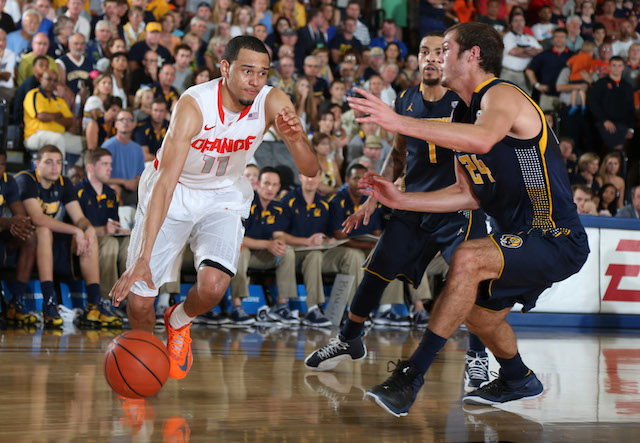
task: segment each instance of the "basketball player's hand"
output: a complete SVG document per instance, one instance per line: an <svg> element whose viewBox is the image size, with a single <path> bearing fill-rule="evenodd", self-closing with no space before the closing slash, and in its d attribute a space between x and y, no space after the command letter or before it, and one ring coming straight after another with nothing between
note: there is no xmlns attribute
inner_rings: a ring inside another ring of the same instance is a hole
<svg viewBox="0 0 640 443"><path fill-rule="evenodd" d="M273 255L277 257L283 256L286 252L286 243L285 243L281 240L273 240L269 242L269 246L267 248L268 251Z"/></svg>
<svg viewBox="0 0 640 443"><path fill-rule="evenodd" d="M390 208L397 208L396 202L402 196L402 192L396 187L394 183L390 181L373 171L368 171L362 179L358 182L359 189L363 194L374 197L380 203Z"/></svg>
<svg viewBox="0 0 640 443"><path fill-rule="evenodd" d="M299 118L294 112L287 108L285 108L277 114L275 121L276 128L281 135L288 138L292 142L296 142L300 139L303 132L303 128Z"/></svg>
<svg viewBox="0 0 640 443"><path fill-rule="evenodd" d="M390 107L379 98L367 91L361 88L355 87L354 91L362 95L365 98L350 97L346 97L350 107L356 110L363 112L366 116L356 118L357 123L364 123L368 122L376 124L388 131L393 132L399 132L401 123L397 120L398 114Z"/></svg>
<svg viewBox="0 0 640 443"><path fill-rule="evenodd" d="M9 228L11 235L23 241L27 240L33 234L34 228L29 217L23 216L14 216L10 218L11 224Z"/></svg>
<svg viewBox="0 0 640 443"><path fill-rule="evenodd" d="M117 307L128 295L134 283L138 281L144 281L150 289L157 289L153 283L148 260L145 260L138 258L132 266L127 269L118 280L110 292L109 296L112 298L113 305Z"/></svg>
<svg viewBox="0 0 640 443"><path fill-rule="evenodd" d="M348 217L342 224L344 233L348 234L359 227L361 223L365 226L369 224L371 215L372 215L376 208L377 202L375 198L370 196L360 207L357 211Z"/></svg>

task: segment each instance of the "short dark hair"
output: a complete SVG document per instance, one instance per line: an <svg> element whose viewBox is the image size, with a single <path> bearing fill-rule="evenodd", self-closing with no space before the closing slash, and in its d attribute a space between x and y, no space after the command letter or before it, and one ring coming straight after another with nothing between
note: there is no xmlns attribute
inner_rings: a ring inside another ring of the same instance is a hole
<svg viewBox="0 0 640 443"><path fill-rule="evenodd" d="M90 165L95 165L102 157L107 156L112 156L111 152L104 148L98 147L94 149L87 150L84 157L85 165L92 164Z"/></svg>
<svg viewBox="0 0 640 443"><path fill-rule="evenodd" d="M161 97L157 97L152 101L152 105L155 104L164 104L168 109L167 102Z"/></svg>
<svg viewBox="0 0 640 443"><path fill-rule="evenodd" d="M562 33L568 36L568 30L567 32L566 28L556 28L553 30L553 34L560 33Z"/></svg>
<svg viewBox="0 0 640 443"><path fill-rule="evenodd" d="M107 110L110 108L115 105L121 108L123 107L123 103L121 98L119 97L113 96L109 96L104 100L103 105L105 110Z"/></svg>
<svg viewBox="0 0 640 443"><path fill-rule="evenodd" d="M465 51L477 46L480 50L480 58L479 67L486 72L499 76L502 66L502 57L504 47L502 37L499 32L489 25L477 22L468 22L454 25L445 31L445 36L451 32L455 32L455 40L459 46L458 58L460 58Z"/></svg>
<svg viewBox="0 0 640 443"><path fill-rule="evenodd" d="M328 134L324 133L316 132L318 133L315 133L311 141L311 144L314 151L316 151L316 147L323 141L326 139L331 140L331 138Z"/></svg>
<svg viewBox="0 0 640 443"><path fill-rule="evenodd" d="M365 172L369 171L368 170L366 167L358 163L352 163L348 168L346 172L346 177L350 177L353 171L356 170L362 170Z"/></svg>
<svg viewBox="0 0 640 443"><path fill-rule="evenodd" d="M37 156L36 158L38 161L42 159L43 155L47 153L58 153L62 158L62 153L59 148L53 145L49 144L40 148L37 152Z"/></svg>
<svg viewBox="0 0 640 443"><path fill-rule="evenodd" d="M179 50L185 50L189 52L189 53L193 53L193 51L191 47L185 44L181 44L177 46L176 47L174 53L175 54L177 54Z"/></svg>
<svg viewBox="0 0 640 443"><path fill-rule="evenodd" d="M260 170L258 179L260 180L263 174L268 173L273 173L278 175L278 176L280 180L280 175L279 171L275 168L270 166L265 166Z"/></svg>
<svg viewBox="0 0 640 443"><path fill-rule="evenodd" d="M44 60L48 65L49 61L46 55L40 55L34 58L32 66L35 66L38 60Z"/></svg>
<svg viewBox="0 0 640 443"><path fill-rule="evenodd" d="M575 185L571 185L571 190L573 195L578 190L580 190L586 193L592 197L593 197L594 194L592 189L588 186L584 184L573 184Z"/></svg>
<svg viewBox="0 0 640 443"><path fill-rule="evenodd" d="M241 49L246 49L257 52L267 54L270 62L271 60L270 55L263 42L254 36L246 35L243 35L232 38L226 46L224 54L222 58L231 64L237 59Z"/></svg>
<svg viewBox="0 0 640 443"><path fill-rule="evenodd" d="M623 63L624 65L625 61L624 58L620 57L622 56L614 55L616 56L612 56L609 60L609 64L610 63L614 61L619 61Z"/></svg>
<svg viewBox="0 0 640 443"><path fill-rule="evenodd" d="M7 157L7 153L5 149L0 147L0 156L4 156L5 158Z"/></svg>

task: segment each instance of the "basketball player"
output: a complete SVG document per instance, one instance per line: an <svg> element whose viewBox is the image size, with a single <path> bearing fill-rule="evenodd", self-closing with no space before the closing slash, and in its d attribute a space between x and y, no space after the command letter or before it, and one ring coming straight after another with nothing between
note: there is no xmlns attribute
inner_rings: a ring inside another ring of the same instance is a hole
<svg viewBox="0 0 640 443"><path fill-rule="evenodd" d="M116 307L128 296L127 310L132 328L152 331L155 322L154 299L160 286L168 280L171 267L186 241L190 242L197 268L197 282L190 290L184 303L175 304L165 312L165 325L168 337L167 347L171 358L170 377L180 379L186 376L192 364L189 327L193 318L210 310L220 302L237 267L244 231L241 220L248 216L253 194L250 184L241 174L271 125L279 132L292 155L299 170L305 175L314 176L318 169L318 163L288 96L280 90L265 86L270 63L269 55L263 43L253 36L240 36L229 41L221 64L221 78L191 88L184 92L173 113L168 132L153 164L147 167L140 180L139 203L129 251L128 268L110 292Z"/></svg>
<svg viewBox="0 0 640 443"><path fill-rule="evenodd" d="M370 115L359 120L375 122L387 130L427 139L441 146L456 150L456 183L439 191L423 193L400 193L390 182L370 172L361 182L365 193L392 207L434 212L481 208L495 219L498 231L485 238L470 240L460 245L454 253L444 290L433 308L428 328L420 346L408 360L400 362L389 379L367 392L381 407L397 416L406 415L423 383L425 373L450 336L462 322L485 343L495 356L501 368L497 379L463 396L463 403L491 405L541 395L543 385L520 357L514 332L505 319L515 303L522 303L524 313L533 308L540 293L554 283L565 279L580 270L589 253L587 238L573 203L566 172L556 137L547 124L543 113L533 100L515 85L495 77L501 68L502 38L491 26L474 22L455 25L446 31L440 61L443 65L443 85L457 92L463 101L455 109L452 123L419 120L398 115L369 93L359 90L365 99L349 99L352 107Z"/></svg>
<svg viewBox="0 0 640 443"><path fill-rule="evenodd" d="M377 306L388 283L396 278L404 278L417 288L429 263L441 251L447 263L457 246L467 239L487 236L484 214L480 211L427 214L416 212L397 210L392 213L391 219L374 251L365 264L364 277L355 294L346 323L338 337L322 348L309 355L305 361L306 367L316 370L328 370L333 368L343 359L357 360L366 356L366 349L361 339L364 322L370 311ZM423 192L440 189L455 183L454 152L423 140L398 134L393 149L387 159L384 169L386 178L393 182L403 173L406 166L405 187L407 192ZM456 93L441 85L441 67L437 60L442 50L442 34L426 36L422 39L418 56L422 83L402 92L396 101L395 108L397 113L415 118L450 121L452 112L460 99ZM472 391L488 380L488 358L484 346L477 337L471 336L465 375L465 388ZM367 223L377 204L375 198L370 197L355 214L346 220L345 229L350 232L362 222Z"/></svg>

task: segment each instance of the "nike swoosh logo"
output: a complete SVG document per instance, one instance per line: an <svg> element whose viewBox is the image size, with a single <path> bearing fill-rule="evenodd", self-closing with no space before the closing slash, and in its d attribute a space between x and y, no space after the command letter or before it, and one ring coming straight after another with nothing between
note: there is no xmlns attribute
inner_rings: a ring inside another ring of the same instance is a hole
<svg viewBox="0 0 640 443"><path fill-rule="evenodd" d="M211 126L212 127L207 127L207 125L205 125L204 128L204 130L208 130L207 131L212 129L215 128L215 125Z"/></svg>
<svg viewBox="0 0 640 443"><path fill-rule="evenodd" d="M186 372L188 369L188 365L190 354L190 350L188 350L185 360L184 364L183 365L179 365L179 367L181 370Z"/></svg>

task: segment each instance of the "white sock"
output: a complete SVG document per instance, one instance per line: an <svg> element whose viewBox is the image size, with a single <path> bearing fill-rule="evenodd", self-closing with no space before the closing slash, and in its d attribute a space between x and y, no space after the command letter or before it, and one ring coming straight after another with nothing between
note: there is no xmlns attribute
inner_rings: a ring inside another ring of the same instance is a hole
<svg viewBox="0 0 640 443"><path fill-rule="evenodd" d="M192 322L195 317L189 317L186 313L184 309L184 303L179 303L176 307L169 318L170 324L173 329L179 329L188 324Z"/></svg>
<svg viewBox="0 0 640 443"><path fill-rule="evenodd" d="M390 304L382 304L384 305L380 305L378 309L378 313L383 313L391 309L392 305Z"/></svg>
<svg viewBox="0 0 640 443"><path fill-rule="evenodd" d="M307 312L307 314L309 314L314 311L318 309L319 308L318 305L314 305L310 307L308 307Z"/></svg>
<svg viewBox="0 0 640 443"><path fill-rule="evenodd" d="M169 303L170 295L169 293L162 293L158 295L157 308L157 312L163 314L165 310L169 307Z"/></svg>

